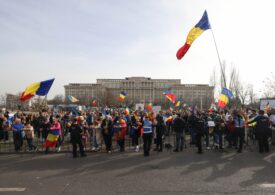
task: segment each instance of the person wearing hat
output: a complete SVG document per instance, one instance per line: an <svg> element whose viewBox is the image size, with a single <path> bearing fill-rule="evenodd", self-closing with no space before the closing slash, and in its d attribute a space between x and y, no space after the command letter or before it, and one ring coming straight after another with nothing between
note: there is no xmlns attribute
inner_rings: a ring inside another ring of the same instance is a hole
<svg viewBox="0 0 275 195"><path fill-rule="evenodd" d="M81 123L80 124L77 118L74 118L73 124L70 126L69 130L71 138L71 142L73 147L73 158L74 158L78 157L77 152L77 144L79 147L79 149L81 157L85 157L86 155L86 154L84 150L81 138L81 134L83 131L83 127Z"/></svg>

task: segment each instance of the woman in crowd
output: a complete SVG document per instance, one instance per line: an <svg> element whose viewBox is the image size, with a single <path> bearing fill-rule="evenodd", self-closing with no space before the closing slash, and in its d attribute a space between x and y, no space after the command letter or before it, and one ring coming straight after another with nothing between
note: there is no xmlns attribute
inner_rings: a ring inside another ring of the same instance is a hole
<svg viewBox="0 0 275 195"><path fill-rule="evenodd" d="M23 144L23 137L22 137L24 126L21 122L21 119L20 118L16 118L14 124L12 126L13 135L15 150L16 152L20 151Z"/></svg>
<svg viewBox="0 0 275 195"><path fill-rule="evenodd" d="M25 133L25 135L27 142L29 150L29 151L36 150L37 148L37 147L33 145L34 132L34 128L33 127L30 123L29 120L26 124L24 129L23 129Z"/></svg>

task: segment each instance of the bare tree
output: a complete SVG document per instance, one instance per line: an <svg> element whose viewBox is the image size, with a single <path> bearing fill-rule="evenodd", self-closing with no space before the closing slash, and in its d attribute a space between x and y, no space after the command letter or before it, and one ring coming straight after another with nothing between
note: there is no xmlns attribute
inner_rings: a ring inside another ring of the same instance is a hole
<svg viewBox="0 0 275 195"><path fill-rule="evenodd" d="M6 95L0 95L0 107L5 107L6 105Z"/></svg>
<svg viewBox="0 0 275 195"><path fill-rule="evenodd" d="M247 86L248 94L249 104L253 104L256 100L256 94L254 92L254 88L252 84L248 84Z"/></svg>
<svg viewBox="0 0 275 195"><path fill-rule="evenodd" d="M32 99L31 101L32 103L31 107L32 111L41 111L45 109L46 111L48 108L46 99L39 96L36 96L38 97Z"/></svg>
<svg viewBox="0 0 275 195"><path fill-rule="evenodd" d="M263 82L265 85L265 90L263 92L264 97L267 98L271 98L275 97L275 76L272 72L271 75L272 76L267 77Z"/></svg>
<svg viewBox="0 0 275 195"><path fill-rule="evenodd" d="M64 98L65 100L64 95L60 94L59 94L57 95L53 98L54 99L48 100L48 104L55 105L64 104L64 100L65 102Z"/></svg>

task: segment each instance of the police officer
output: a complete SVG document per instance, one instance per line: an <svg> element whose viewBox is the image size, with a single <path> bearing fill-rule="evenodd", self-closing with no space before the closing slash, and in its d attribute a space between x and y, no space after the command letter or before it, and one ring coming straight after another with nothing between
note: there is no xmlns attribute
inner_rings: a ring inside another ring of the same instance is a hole
<svg viewBox="0 0 275 195"><path fill-rule="evenodd" d="M143 145L144 151L144 156L148 156L150 155L150 151L152 140L152 123L149 119L148 115L146 115L144 120L143 121L143 137L144 147Z"/></svg>
<svg viewBox="0 0 275 195"><path fill-rule="evenodd" d="M79 150L80 150L81 157L85 157L86 155L84 151L83 146L81 139L81 134L83 131L83 127L81 123L79 125L77 118L75 118L72 125L71 125L69 130L71 138L71 142L73 146L73 158L76 158L77 156L77 145L79 146Z"/></svg>
<svg viewBox="0 0 275 195"><path fill-rule="evenodd" d="M242 116L240 111L234 111L234 115L233 117L235 130L236 130L237 141L239 142L239 145L237 149L238 149L237 152L240 153L242 152L244 140L245 134L244 121L244 117Z"/></svg>
<svg viewBox="0 0 275 195"><path fill-rule="evenodd" d="M196 153L201 154L203 153L202 148L202 138L204 134L205 130L205 122L202 116L198 111L196 116L195 114L194 121L194 129L196 134L195 136L196 144L198 148L198 152Z"/></svg>
<svg viewBox="0 0 275 195"><path fill-rule="evenodd" d="M261 110L259 111L259 115L252 120L253 121L248 122L248 124L256 122L255 131L257 141L258 139L259 151L260 153L269 152L269 150L268 137L271 135L270 122L268 117L264 116L264 112L265 111Z"/></svg>
<svg viewBox="0 0 275 195"><path fill-rule="evenodd" d="M156 118L157 123L156 124L156 151L161 152L163 151L163 139L166 129L166 128L163 117L162 115L158 114Z"/></svg>

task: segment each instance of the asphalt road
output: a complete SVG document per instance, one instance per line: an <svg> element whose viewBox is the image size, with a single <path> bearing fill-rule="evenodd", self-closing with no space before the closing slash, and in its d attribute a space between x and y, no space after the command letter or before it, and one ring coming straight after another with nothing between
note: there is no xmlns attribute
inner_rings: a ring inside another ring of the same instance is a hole
<svg viewBox="0 0 275 195"><path fill-rule="evenodd" d="M223 153L216 151L206 151L201 155L195 153L195 148L189 148L180 153L176 153L164 151L163 153L152 152L151 157L143 157L141 152L137 153L130 151L123 154L117 152L112 154L98 153L88 153L87 158L81 158L73 159L69 153L55 154L43 155L45 154L6 154L0 155L0 194L113 194L136 194L134 195L147 194L211 194L275 194L275 147L272 147L274 153L264 154L260 154L255 151L253 152L247 150L240 154L233 150Z"/></svg>

